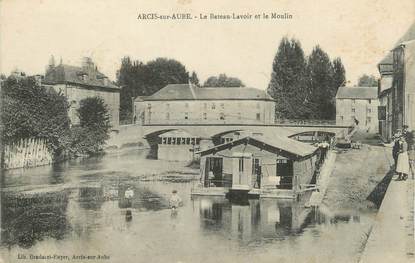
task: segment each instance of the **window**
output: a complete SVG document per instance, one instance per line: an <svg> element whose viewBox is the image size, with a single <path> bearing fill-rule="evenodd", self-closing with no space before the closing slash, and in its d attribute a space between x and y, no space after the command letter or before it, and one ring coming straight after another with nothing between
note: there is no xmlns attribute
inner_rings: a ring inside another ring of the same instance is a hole
<svg viewBox="0 0 415 263"><path fill-rule="evenodd" d="M162 139L162 144L167 144L167 139L168 138L164 137Z"/></svg>
<svg viewBox="0 0 415 263"><path fill-rule="evenodd" d="M224 103L221 103L220 105L221 109L224 109Z"/></svg>
<svg viewBox="0 0 415 263"><path fill-rule="evenodd" d="M178 146L179 145L181 144L181 138L176 138L176 142Z"/></svg>
<svg viewBox="0 0 415 263"><path fill-rule="evenodd" d="M343 122L344 117L342 116L340 116L340 120L342 120Z"/></svg>
<svg viewBox="0 0 415 263"><path fill-rule="evenodd" d="M212 104L211 108L214 109L215 109L215 103L212 103Z"/></svg>
<svg viewBox="0 0 415 263"><path fill-rule="evenodd" d="M167 144L171 144L171 138L169 136L167 139Z"/></svg>
<svg viewBox="0 0 415 263"><path fill-rule="evenodd" d="M207 113L203 113L203 119L206 120L207 118Z"/></svg>
<svg viewBox="0 0 415 263"><path fill-rule="evenodd" d="M370 100L369 98L368 103L371 104L371 99Z"/></svg>
<svg viewBox="0 0 415 263"><path fill-rule="evenodd" d="M186 144L189 145L190 145L190 138L186 138Z"/></svg>
<svg viewBox="0 0 415 263"><path fill-rule="evenodd" d="M352 103L355 104L356 102L356 100L354 99L352 99Z"/></svg>
<svg viewBox="0 0 415 263"><path fill-rule="evenodd" d="M148 103L147 106L148 109L151 109L151 103Z"/></svg>
<svg viewBox="0 0 415 263"><path fill-rule="evenodd" d="M367 111L369 113L373 112L372 111L371 108L368 108Z"/></svg>
<svg viewBox="0 0 415 263"><path fill-rule="evenodd" d="M185 114L184 119L188 120L189 119L189 115L188 112L185 112Z"/></svg>
<svg viewBox="0 0 415 263"><path fill-rule="evenodd" d="M243 158L239 158L239 172L243 172L244 170L244 159Z"/></svg>
<svg viewBox="0 0 415 263"><path fill-rule="evenodd" d="M256 113L256 120L261 120L261 118L260 113Z"/></svg>
<svg viewBox="0 0 415 263"><path fill-rule="evenodd" d="M355 112L355 108L352 108L351 110L354 114Z"/></svg>
<svg viewBox="0 0 415 263"><path fill-rule="evenodd" d="M220 120L225 120L225 117L224 113L220 113L220 118L219 116Z"/></svg>
<svg viewBox="0 0 415 263"><path fill-rule="evenodd" d="M367 123L371 123L371 117L367 117Z"/></svg>

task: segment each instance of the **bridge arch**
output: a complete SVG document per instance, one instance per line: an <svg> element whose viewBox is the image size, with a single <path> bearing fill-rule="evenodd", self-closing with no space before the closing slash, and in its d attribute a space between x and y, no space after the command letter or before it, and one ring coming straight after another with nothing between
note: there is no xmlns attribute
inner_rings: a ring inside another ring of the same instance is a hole
<svg viewBox="0 0 415 263"><path fill-rule="evenodd" d="M304 131L290 135L288 137L299 141L313 143L311 142L316 142L324 140L328 140L331 138L336 136L336 132L324 130L320 130L316 129L318 130L312 130Z"/></svg>

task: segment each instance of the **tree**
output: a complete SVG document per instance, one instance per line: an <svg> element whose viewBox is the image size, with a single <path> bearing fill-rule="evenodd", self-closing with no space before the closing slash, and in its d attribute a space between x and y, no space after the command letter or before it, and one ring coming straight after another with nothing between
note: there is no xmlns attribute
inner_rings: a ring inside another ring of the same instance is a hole
<svg viewBox="0 0 415 263"><path fill-rule="evenodd" d="M363 87L371 87L378 86L378 82L376 77L372 75L363 74L358 80L358 86Z"/></svg>
<svg viewBox="0 0 415 263"><path fill-rule="evenodd" d="M225 74L219 74L219 76L212 76L210 77L204 82L203 87L243 87L245 86L243 82L239 79L234 77L229 77Z"/></svg>
<svg viewBox="0 0 415 263"><path fill-rule="evenodd" d="M334 84L333 85L338 88L338 87L345 86L346 82L346 79L345 74L346 74L344 66L341 60L342 59L338 57L333 60L333 68L334 72L333 79Z"/></svg>
<svg viewBox="0 0 415 263"><path fill-rule="evenodd" d="M189 75L184 65L177 60L164 58L158 58L145 64L139 61L133 61L128 57L124 57L122 60L121 66L117 73L117 84L121 86L120 99L120 117L122 121L127 121L131 122L132 110L132 99L138 96L148 96L153 94L162 88L169 84L181 84L189 82ZM197 78L196 72L193 76Z"/></svg>
<svg viewBox="0 0 415 263"><path fill-rule="evenodd" d="M312 111L309 108L309 94L306 83L306 62L304 54L299 41L295 39L288 40L285 36L281 41L274 59L272 67L271 79L268 88L268 92L276 101L276 114L277 118L309 118Z"/></svg>
<svg viewBox="0 0 415 263"><path fill-rule="evenodd" d="M56 92L52 89L48 89L38 85L35 78L22 76L17 77L12 75L7 78L3 83L2 88L3 97L1 113L1 121L4 126L2 137L5 142L12 142L28 138L38 138L45 139L50 150L57 156L64 151L64 138L69 131L70 121L68 114L69 106L66 97L62 94Z"/></svg>
<svg viewBox="0 0 415 263"><path fill-rule="evenodd" d="M320 46L316 46L313 50L311 54L308 59L308 71L309 77L308 83L311 96L311 102L315 107L315 117L322 119L333 119L335 116L335 99L336 93L338 88L334 82L334 69L329 57L327 53L322 50Z"/></svg>
<svg viewBox="0 0 415 263"><path fill-rule="evenodd" d="M193 71L189 79L190 81L190 83L195 84L193 85L199 86L199 80L197 75L195 71Z"/></svg>
<svg viewBox="0 0 415 263"><path fill-rule="evenodd" d="M89 97L80 101L80 107L76 110L80 120L80 125L73 128L71 132L70 147L68 147L74 155L84 154L91 155L102 152L103 147L109 137L110 127L110 120L108 108L103 99L99 97Z"/></svg>

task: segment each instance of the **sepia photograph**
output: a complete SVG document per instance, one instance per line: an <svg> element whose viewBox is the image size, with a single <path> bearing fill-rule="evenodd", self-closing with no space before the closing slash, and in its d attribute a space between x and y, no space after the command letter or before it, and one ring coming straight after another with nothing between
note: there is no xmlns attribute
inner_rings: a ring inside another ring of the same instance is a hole
<svg viewBox="0 0 415 263"><path fill-rule="evenodd" d="M304 0L212 1L192 0L70 0L0 0L0 263L95 263L160 262L185 263L242 262L321 263L403 263L415 261L415 0Z"/></svg>

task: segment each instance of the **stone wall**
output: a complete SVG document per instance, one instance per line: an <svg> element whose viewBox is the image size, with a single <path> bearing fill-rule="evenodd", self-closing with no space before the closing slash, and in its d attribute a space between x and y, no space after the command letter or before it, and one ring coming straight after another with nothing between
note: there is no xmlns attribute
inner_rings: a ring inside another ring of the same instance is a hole
<svg viewBox="0 0 415 263"><path fill-rule="evenodd" d="M17 142L5 145L4 152L4 169L10 169L32 167L50 164L53 162L53 156L47 147L46 142L42 139L23 139Z"/></svg>

